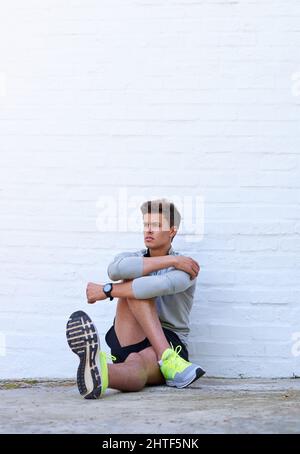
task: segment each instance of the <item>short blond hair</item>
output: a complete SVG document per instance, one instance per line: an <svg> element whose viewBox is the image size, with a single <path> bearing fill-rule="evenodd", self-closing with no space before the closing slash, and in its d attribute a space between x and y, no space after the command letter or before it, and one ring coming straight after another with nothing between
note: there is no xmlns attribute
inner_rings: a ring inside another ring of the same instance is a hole
<svg viewBox="0 0 300 454"><path fill-rule="evenodd" d="M180 225L181 220L181 216L177 208L174 203L165 198L160 199L152 200L147 201L142 204L140 208L143 215L147 214L158 213L162 213L165 217L169 224L170 228L174 226L178 229Z"/></svg>

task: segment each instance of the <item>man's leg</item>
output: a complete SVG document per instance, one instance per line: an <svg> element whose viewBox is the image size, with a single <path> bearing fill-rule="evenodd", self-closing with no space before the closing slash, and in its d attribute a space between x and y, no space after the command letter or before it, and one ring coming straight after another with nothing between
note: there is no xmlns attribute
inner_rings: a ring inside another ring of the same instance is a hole
<svg viewBox="0 0 300 454"><path fill-rule="evenodd" d="M165 382L164 378L161 373L156 360L156 355L152 347L149 347L138 353L131 353L127 358L124 363L116 364L108 364L108 379L109 387L115 389L123 391L139 391L147 385L155 385L164 384Z"/></svg>
<svg viewBox="0 0 300 454"><path fill-rule="evenodd" d="M122 347L143 341L146 336L150 340L151 347L143 350L138 353L143 360L146 373L146 384L160 384L166 382L170 386L185 387L202 376L206 372L199 366L183 360L178 364L177 360L177 369L175 372L173 367L175 358L177 353L172 351L166 338L157 314L155 302L154 298L147 300L140 300L128 298L119 298L115 323L115 332ZM169 350L165 356L160 368L157 361L161 359L165 350ZM111 371L111 381L114 385L114 370L112 365ZM139 361L141 369L143 363ZM117 377L117 386L120 385ZM162 376L163 371L164 380Z"/></svg>
<svg viewBox="0 0 300 454"><path fill-rule="evenodd" d="M104 394L107 386L116 389L124 391L138 391L144 387L147 383L152 384L159 384L163 382L163 377L160 372L156 359L156 355L152 347L146 348L143 352L130 354L124 363L116 364L107 364L106 354L100 350L100 342L96 327L88 315L82 311L78 311L71 314L67 324L66 330L67 340L71 350L79 357L80 361L77 373L77 383L80 394L87 399L95 399Z"/></svg>
<svg viewBox="0 0 300 454"><path fill-rule="evenodd" d="M108 387L122 391L138 391L142 389L146 385L147 381L147 371L144 362L141 357L138 353L131 353L127 358L124 363L116 364L108 364Z"/></svg>
<svg viewBox="0 0 300 454"><path fill-rule="evenodd" d="M154 385L166 383L160 371L157 360L165 349L171 347L166 339L157 314L154 299L148 300L139 300L123 298L119 298L117 308L115 322L115 329L119 342L122 347L142 342L147 336L151 343L150 337L152 337L156 348L156 352L152 346L147 348L137 353L132 353L124 363L108 365L109 375L109 387L121 390L137 390L146 385ZM145 331L138 322L137 317L141 320L145 328Z"/></svg>
<svg viewBox="0 0 300 454"><path fill-rule="evenodd" d="M129 308L127 298L119 298L117 304L114 326L115 326L115 331L117 335L119 342L122 347L138 343L145 339L146 336L142 328L134 316L132 312Z"/></svg>
<svg viewBox="0 0 300 454"><path fill-rule="evenodd" d="M156 354L157 360L160 360L163 353L170 346L166 338L159 319L156 308L154 298L146 300L140 300L132 298L120 298L118 302L115 321L115 330L121 346L125 346L141 342L146 336L149 340Z"/></svg>

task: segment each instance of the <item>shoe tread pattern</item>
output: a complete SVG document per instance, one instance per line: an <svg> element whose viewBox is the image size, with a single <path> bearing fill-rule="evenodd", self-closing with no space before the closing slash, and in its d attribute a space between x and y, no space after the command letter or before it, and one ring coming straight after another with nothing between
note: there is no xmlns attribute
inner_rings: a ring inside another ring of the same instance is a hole
<svg viewBox="0 0 300 454"><path fill-rule="evenodd" d="M96 361L96 355L98 354L100 347L97 331L90 317L84 311L77 311L72 314L68 320L66 334L69 346L74 353L79 357L80 361L77 373L77 383L80 394L84 396L87 399L97 399L101 393L101 379L99 370ZM89 394L85 382L85 367L89 367L89 372L91 375L93 383L93 389ZM86 360L88 356L88 366Z"/></svg>

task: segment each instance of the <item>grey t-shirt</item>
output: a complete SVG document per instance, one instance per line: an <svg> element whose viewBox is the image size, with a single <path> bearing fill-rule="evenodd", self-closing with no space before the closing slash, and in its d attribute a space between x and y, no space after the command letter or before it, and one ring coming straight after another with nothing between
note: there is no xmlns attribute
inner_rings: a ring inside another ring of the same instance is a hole
<svg viewBox="0 0 300 454"><path fill-rule="evenodd" d="M186 346L190 329L189 317L193 302L197 278L191 280L189 274L183 271L171 267L152 272L148 276L143 276L143 257L149 256L149 249L142 249L134 252L124 252L116 255L113 261L108 266L108 274L111 280L115 281L127 279L133 279L132 288L135 298L140 299L155 298L158 315L161 322L162 326L175 332ZM167 253L170 255L184 255L175 251L172 246Z"/></svg>

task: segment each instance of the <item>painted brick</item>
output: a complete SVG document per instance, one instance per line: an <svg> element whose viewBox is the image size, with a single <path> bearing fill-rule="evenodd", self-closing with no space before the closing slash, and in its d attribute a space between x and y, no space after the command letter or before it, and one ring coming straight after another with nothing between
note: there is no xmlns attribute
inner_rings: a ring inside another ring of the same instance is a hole
<svg viewBox="0 0 300 454"><path fill-rule="evenodd" d="M97 219L101 214L98 202L102 195L116 200L121 189L127 189L129 198L202 196L204 208L204 236L200 240L181 230L174 242L174 248L198 260L201 266L192 317L190 348L192 359L203 365L210 376L247 377L288 377L300 374L299 358L292 355L293 333L300 332L300 256L300 204L299 133L300 96L297 92L297 75L300 71L299 0L244 0L237 2L206 0L199 2L148 0L125 1L119 0L26 0L11 0L1 6L0 29L0 321L0 378L47 377L74 377L78 359L68 351L64 331L69 314L76 309L86 309L97 324L103 347L107 351L103 336L113 320L116 302L86 306L85 289L87 281L107 282L107 264L118 252L145 247L138 231L97 231Z"/></svg>

